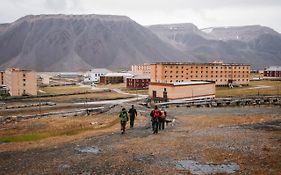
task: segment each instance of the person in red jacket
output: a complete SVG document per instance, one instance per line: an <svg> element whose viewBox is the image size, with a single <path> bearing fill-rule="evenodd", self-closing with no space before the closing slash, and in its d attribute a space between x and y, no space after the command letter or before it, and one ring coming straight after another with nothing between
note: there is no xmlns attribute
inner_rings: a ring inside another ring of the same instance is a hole
<svg viewBox="0 0 281 175"><path fill-rule="evenodd" d="M152 123L153 133L156 134L158 133L158 130L159 118L161 114L161 111L157 108L159 107L155 106L154 110L152 110L150 114Z"/></svg>

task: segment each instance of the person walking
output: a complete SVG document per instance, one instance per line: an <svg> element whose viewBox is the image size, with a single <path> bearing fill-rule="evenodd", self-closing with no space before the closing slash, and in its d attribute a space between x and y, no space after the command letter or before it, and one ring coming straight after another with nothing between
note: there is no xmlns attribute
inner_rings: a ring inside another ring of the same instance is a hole
<svg viewBox="0 0 281 175"><path fill-rule="evenodd" d="M152 123L153 133L156 134L158 133L158 126L159 118L161 114L161 113L157 106L155 106L154 110L152 110L150 114Z"/></svg>
<svg viewBox="0 0 281 175"><path fill-rule="evenodd" d="M124 134L125 133L126 125L126 124L128 120L128 116L127 112L125 108L122 108L122 110L119 115L121 127L121 132L122 130L121 134Z"/></svg>
<svg viewBox="0 0 281 175"><path fill-rule="evenodd" d="M161 111L161 114L159 118L159 130L164 130L165 126L165 123L167 114L165 110L163 108Z"/></svg>
<svg viewBox="0 0 281 175"><path fill-rule="evenodd" d="M137 117L137 112L135 108L134 109L134 105L133 104L130 110L129 108L128 114L129 112L130 122L130 128L133 128L134 126L134 122L136 115Z"/></svg>

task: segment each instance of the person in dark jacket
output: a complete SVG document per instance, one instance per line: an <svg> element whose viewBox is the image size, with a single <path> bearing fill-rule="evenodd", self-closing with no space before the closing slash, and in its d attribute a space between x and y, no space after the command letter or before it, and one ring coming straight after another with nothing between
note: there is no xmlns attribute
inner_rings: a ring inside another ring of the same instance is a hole
<svg viewBox="0 0 281 175"><path fill-rule="evenodd" d="M155 106L154 110L152 110L150 114L152 123L153 133L156 134L158 133L158 126L159 118L161 114L161 111L157 108L159 107Z"/></svg>
<svg viewBox="0 0 281 175"><path fill-rule="evenodd" d="M126 124L128 120L128 116L127 112L125 108L122 108L122 110L119 115L121 127L121 131L123 131L120 133L124 134L125 133L126 125Z"/></svg>
<svg viewBox="0 0 281 175"><path fill-rule="evenodd" d="M134 105L133 104L130 110L129 108L128 114L129 112L130 122L130 128L133 128L134 126L134 122L136 115L137 117L137 112L135 108L134 109Z"/></svg>

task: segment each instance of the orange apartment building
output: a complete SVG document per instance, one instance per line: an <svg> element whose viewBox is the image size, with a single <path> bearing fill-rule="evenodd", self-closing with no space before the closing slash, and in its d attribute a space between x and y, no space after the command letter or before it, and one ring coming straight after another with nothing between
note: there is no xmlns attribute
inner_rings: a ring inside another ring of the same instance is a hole
<svg viewBox="0 0 281 175"><path fill-rule="evenodd" d="M235 64L233 63L229 64L225 64L221 62L207 63L188 63L166 62L161 62L159 63L155 63L151 64L151 82L167 83L172 82L182 82L194 80L203 81L213 81L217 85L227 85L231 84L248 85L250 80L250 65L242 64Z"/></svg>
<svg viewBox="0 0 281 175"><path fill-rule="evenodd" d="M29 70L24 70L16 68L9 68L7 69L6 69L3 76L4 78L4 85L6 85L8 89L11 96L33 95L37 95L37 76L35 71Z"/></svg>
<svg viewBox="0 0 281 175"><path fill-rule="evenodd" d="M141 75L150 75L150 73L151 67L150 69L150 64L145 64L147 63L140 65L132 65L132 71L134 74Z"/></svg>

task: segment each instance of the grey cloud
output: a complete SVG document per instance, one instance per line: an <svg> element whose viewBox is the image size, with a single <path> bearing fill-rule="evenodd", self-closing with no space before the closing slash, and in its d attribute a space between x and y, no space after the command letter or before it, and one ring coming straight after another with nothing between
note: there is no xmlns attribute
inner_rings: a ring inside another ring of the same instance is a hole
<svg viewBox="0 0 281 175"><path fill-rule="evenodd" d="M91 13L102 14L125 15L142 24L189 22L193 23L202 27L229 25L230 23L234 25L242 25L255 23L256 24L267 25L281 31L281 24L280 20L281 12L281 0L1 0L0 11L0 23L11 22L23 16L31 14L55 14L59 13L74 14L86 14ZM251 14L247 13L251 10Z"/></svg>

